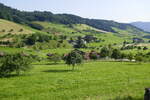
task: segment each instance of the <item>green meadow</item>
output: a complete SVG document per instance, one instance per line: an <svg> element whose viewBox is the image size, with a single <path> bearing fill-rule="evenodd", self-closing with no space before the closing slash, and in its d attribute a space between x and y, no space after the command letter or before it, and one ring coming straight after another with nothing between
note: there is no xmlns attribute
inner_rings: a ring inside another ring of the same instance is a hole
<svg viewBox="0 0 150 100"><path fill-rule="evenodd" d="M37 63L32 64L33 68L33 69L28 72L24 73L23 72L21 76L12 76L5 78L0 78L0 100L142 100L144 96L144 88L149 87L150 81L149 79L150 71L149 69L150 63L144 63L120 62L108 62L92 61L90 62L85 62L85 64L77 66L75 71L72 71L70 66L65 65L62 63L55 65L54 64L45 62Z"/></svg>
<svg viewBox="0 0 150 100"><path fill-rule="evenodd" d="M108 59L106 58L103 62L101 59L97 60L95 59L85 60L83 64L75 66L75 70L72 70L71 66L64 64L62 57L62 55L67 54L71 51L75 49L73 44L76 43L81 43L86 45L86 47L79 47L78 49L84 52L89 53L94 50L95 52L99 53L103 47L109 47L114 49L116 48L122 53L135 55L141 53L146 54L150 52L150 43L148 43L149 39L144 39L143 36L148 34L134 27L118 24L120 23L108 22L103 21L98 24L106 27L96 28L92 25L90 26L84 23L82 24L65 24L53 22L45 21L31 21L35 28L31 27L27 24L18 24L14 22L0 19L0 38L1 42L0 47L0 53L12 54L17 53L24 53L31 54L35 56L34 60L32 64L32 69L26 72L23 72L18 76L14 73L7 77L0 77L0 100L143 100L144 96L145 88L150 87L150 82L149 78L150 74L149 66L150 68L150 63L138 62L118 62L113 59ZM47 54L54 54L57 53L61 55L61 61L57 64L53 64L49 59L49 63ZM138 46L142 48L140 50L137 48L127 49L121 50L121 47L125 47L129 45ZM86 36L90 36L95 37L98 41L94 41L89 37L90 42L83 43ZM132 39L136 37L146 41L143 43L133 43ZM72 44L68 45L70 40L74 40ZM46 37L52 37L48 42ZM110 31L109 25L115 32ZM147 50L143 50L144 47L147 47ZM36 42L29 44L26 42L31 42ZM128 42L128 43L124 45L124 42ZM81 41L77 38L82 38ZM42 29L36 29L40 27ZM64 43L64 46L60 45ZM35 59L36 57L40 59ZM105 30L101 29L105 28Z"/></svg>

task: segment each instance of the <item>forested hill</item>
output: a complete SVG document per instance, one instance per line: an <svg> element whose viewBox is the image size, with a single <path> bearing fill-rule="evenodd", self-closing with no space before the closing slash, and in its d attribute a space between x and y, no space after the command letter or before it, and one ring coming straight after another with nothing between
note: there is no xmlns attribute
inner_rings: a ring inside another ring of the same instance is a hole
<svg viewBox="0 0 150 100"><path fill-rule="evenodd" d="M117 32L112 28L115 28L123 30L127 30L128 28L136 30L138 32L144 31L136 27L129 24L117 23L117 22L105 20L91 19L84 18L77 16L69 14L54 14L50 12L44 11L45 12L36 11L32 12L20 11L16 9L14 9L10 7L8 7L2 4L0 4L0 17L1 19L5 19L11 21L22 24L30 24L30 22L35 21L45 21L58 23L65 24L86 24L95 28L110 32Z"/></svg>
<svg viewBox="0 0 150 100"><path fill-rule="evenodd" d="M132 22L134 23L130 23L133 25L146 31L150 32L150 22Z"/></svg>

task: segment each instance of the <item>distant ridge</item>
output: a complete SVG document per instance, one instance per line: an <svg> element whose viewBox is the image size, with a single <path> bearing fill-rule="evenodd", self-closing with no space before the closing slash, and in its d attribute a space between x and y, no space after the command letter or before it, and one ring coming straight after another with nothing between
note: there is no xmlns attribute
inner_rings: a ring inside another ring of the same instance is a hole
<svg viewBox="0 0 150 100"><path fill-rule="evenodd" d="M14 9L10 7L5 6L5 5L0 3L0 17L1 19L5 19L11 21L22 24L26 24L28 25L33 21L44 21L57 23L64 24L85 24L101 30L109 32L117 33L117 31L113 29L116 28L122 30L128 30L128 29L132 30L133 34L141 34L141 32L145 32L143 30L129 24L120 23L113 21L106 20L92 19L83 18L75 15L67 14L54 14L50 12L46 11L43 12L37 11L32 12L20 11L16 9Z"/></svg>
<svg viewBox="0 0 150 100"><path fill-rule="evenodd" d="M131 23L131 24L139 28L145 30L143 31L147 31L150 32L150 22L135 22Z"/></svg>

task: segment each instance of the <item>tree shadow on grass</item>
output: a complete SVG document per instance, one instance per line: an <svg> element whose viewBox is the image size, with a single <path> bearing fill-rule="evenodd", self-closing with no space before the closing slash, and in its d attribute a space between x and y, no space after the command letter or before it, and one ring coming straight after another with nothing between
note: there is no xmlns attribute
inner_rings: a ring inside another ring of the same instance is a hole
<svg viewBox="0 0 150 100"><path fill-rule="evenodd" d="M46 70L42 72L54 73L60 73L71 72L75 72L77 70L55 70L51 69L53 70Z"/></svg>
<svg viewBox="0 0 150 100"><path fill-rule="evenodd" d="M7 78L20 77L29 76L31 75L23 74L19 74L21 75L15 74L8 74L10 75L0 76L0 78Z"/></svg>
<svg viewBox="0 0 150 100"><path fill-rule="evenodd" d="M42 64L31 64L34 65L62 65L62 63L44 63Z"/></svg>
<svg viewBox="0 0 150 100"><path fill-rule="evenodd" d="M128 97L118 97L112 100L143 100L145 98L135 98L131 96L126 96Z"/></svg>
<svg viewBox="0 0 150 100"><path fill-rule="evenodd" d="M47 63L44 65L62 65L62 63Z"/></svg>
<svg viewBox="0 0 150 100"><path fill-rule="evenodd" d="M127 63L129 64L125 64L128 65L142 65L142 63Z"/></svg>

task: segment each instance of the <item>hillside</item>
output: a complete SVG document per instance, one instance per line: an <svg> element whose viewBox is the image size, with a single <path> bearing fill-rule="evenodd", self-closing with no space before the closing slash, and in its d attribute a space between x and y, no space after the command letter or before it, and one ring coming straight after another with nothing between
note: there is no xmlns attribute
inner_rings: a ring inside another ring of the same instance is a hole
<svg viewBox="0 0 150 100"><path fill-rule="evenodd" d="M15 22L11 22L6 20L0 19L0 32L1 36L3 34L9 34L7 33L14 34L26 34L33 33L33 32L22 25L14 23Z"/></svg>
<svg viewBox="0 0 150 100"><path fill-rule="evenodd" d="M54 23L46 22L34 21L36 22L31 22L39 25L41 25L43 27L42 31L49 33L64 33L62 34L69 33L79 33L90 32L93 33L91 32L104 33L109 33L106 31L104 31L90 26L85 24L77 24L67 25Z"/></svg>
<svg viewBox="0 0 150 100"><path fill-rule="evenodd" d="M120 21L128 21L139 18L140 15L145 18L143 7L149 7L148 3L140 2L145 5L139 5L139 2L128 0L120 1L122 0L113 0L108 2L107 0L92 0L87 2L87 0L70 0L68 3L67 0L45 0L41 1L33 0L1 0L2 4L0 2L0 87L0 100L144 100L150 100L150 78L149 80L150 72L150 30L148 33L144 26L144 28L128 23L121 23L110 20L94 19L84 18L76 15L68 14L58 14L47 11L42 11L45 9L51 9L57 11L74 13L80 10L80 15L85 16L95 16L93 17L103 16L102 18L114 19ZM20 9L20 10L9 7L4 4L8 4ZM135 4L130 7L129 4ZM137 13L138 10L139 17Z"/></svg>
<svg viewBox="0 0 150 100"><path fill-rule="evenodd" d="M1 19L0 21L1 23L1 30L5 30L5 32L0 32L3 33L10 33L15 35L16 34L25 34L38 32L43 33L50 35L64 35L68 37L68 41L71 38L75 39L79 36L83 37L87 35L92 35L103 41L99 42L92 42L88 44L87 45L87 46L92 47L98 47L103 45L112 44L116 44L114 43L120 44L124 41L132 41L132 38L136 36L136 37L139 36L146 34L147 33L142 32L139 34L135 33L137 32L129 28L127 30L123 30L113 27L113 29L118 33L114 33L101 30L85 24L74 24L68 25L56 23L47 22L39 21L33 21L32 24L34 24L42 26L43 28L42 30L38 30L30 28L28 27L30 26L18 24L13 22ZM13 36L9 35L10 36L1 37L2 42L3 41L6 41L11 39L15 39L16 37L17 36ZM17 31L21 29L23 29L23 31L21 32ZM12 32L8 32L12 29L14 30ZM134 35L132 33L133 31Z"/></svg>
<svg viewBox="0 0 150 100"><path fill-rule="evenodd" d="M2 4L0 4L0 25L1 25L0 29L1 37L0 37L2 41L1 45L5 45L5 46L9 44L9 46L13 44L13 46L18 47L24 47L29 46L32 48L41 48L46 49L50 47L47 47L51 39L54 45L51 48L56 47L60 47L60 45L62 41L61 39L65 40L64 44L65 43L64 47L69 45L73 46L77 43L79 38L83 39L87 36L90 41L91 42L86 43L86 46L90 48L94 48L99 47L103 45L114 44L120 45L121 44L125 41L130 42L132 42L132 38L142 38L150 35L144 31L143 30L129 24L120 23L113 21L106 20L90 19L80 17L75 15L65 14L54 14L50 12L45 12L47 11L41 12L37 11L33 12L29 12L21 11L14 9L13 9ZM23 36L14 36L17 34L28 34L30 35ZM8 34L8 33L12 34L16 34L12 36L13 35L2 36L2 34ZM31 35L28 33L39 33L35 35ZM40 38L42 40L37 40ZM8 43L8 40L12 40L10 41ZM28 44L27 42L28 39Z"/></svg>
<svg viewBox="0 0 150 100"><path fill-rule="evenodd" d="M132 35L136 34L141 35L141 31L142 32L144 31L140 29L129 24L120 23L112 21L107 20L91 19L83 18L75 15L67 14L54 14L50 12L45 11L43 12L38 11L32 12L18 11L20 10L13 9L2 4L0 4L0 18L12 21L18 23L23 24L27 24L28 26L31 22L36 21L45 21L53 23L66 24L64 25L77 24L85 24L93 27L94 28L105 31L110 32L117 33L117 31L113 28L116 28L120 30L126 30L130 29L136 31L136 33L132 32L134 33L131 32Z"/></svg>
<svg viewBox="0 0 150 100"><path fill-rule="evenodd" d="M150 22L135 22L131 23L131 24L139 28L145 30L143 31L147 31L150 32Z"/></svg>
<svg viewBox="0 0 150 100"><path fill-rule="evenodd" d="M64 35L65 35L70 38L75 38L79 36L83 37L87 35L92 35L100 39L104 40L103 42L93 43L86 44L91 47L92 46L96 46L94 47L98 46L97 47L101 45L111 44L115 43L119 43L119 44L123 42L124 40L128 40L132 39L131 35L130 37L123 35L125 37L120 38L118 34L114 34L110 32L108 32L94 28L88 25L84 24L72 24L71 26L69 25L59 24L46 22L41 22L37 21L32 23L35 23L42 26L43 27L45 28L42 30L40 30L49 34Z"/></svg>

